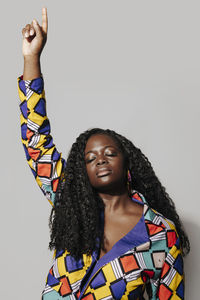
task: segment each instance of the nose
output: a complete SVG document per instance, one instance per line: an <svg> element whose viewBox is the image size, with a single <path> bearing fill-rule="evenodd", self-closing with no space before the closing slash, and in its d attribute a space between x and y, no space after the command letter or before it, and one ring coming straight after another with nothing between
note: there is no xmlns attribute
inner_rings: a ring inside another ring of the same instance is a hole
<svg viewBox="0 0 200 300"><path fill-rule="evenodd" d="M100 156L97 161L97 166L99 166L107 163L106 157L104 156Z"/></svg>

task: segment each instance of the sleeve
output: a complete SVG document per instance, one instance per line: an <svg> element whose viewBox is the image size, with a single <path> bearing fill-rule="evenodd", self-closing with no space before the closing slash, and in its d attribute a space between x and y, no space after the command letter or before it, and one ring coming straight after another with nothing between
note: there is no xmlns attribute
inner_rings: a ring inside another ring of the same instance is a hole
<svg viewBox="0 0 200 300"><path fill-rule="evenodd" d="M51 204L54 205L56 191L58 186L59 181L63 175L64 168L66 163L61 154L57 150L53 142L53 138L50 134L50 124L46 112L46 104L44 86L44 82L42 77L31 80L24 81L22 77L18 77L18 90L20 101L20 105L21 115L20 115L22 143L24 148L27 161L30 168L40 188Z"/></svg>
<svg viewBox="0 0 200 300"><path fill-rule="evenodd" d="M164 263L162 267L161 274L159 281L155 282L152 279L151 284L152 291L153 293L152 300L156 299L157 300L168 300L166 299L179 300L184 299L184 280L183 263L182 252L180 248L180 241L175 231L170 231L168 237L168 244L170 249L165 259Z"/></svg>

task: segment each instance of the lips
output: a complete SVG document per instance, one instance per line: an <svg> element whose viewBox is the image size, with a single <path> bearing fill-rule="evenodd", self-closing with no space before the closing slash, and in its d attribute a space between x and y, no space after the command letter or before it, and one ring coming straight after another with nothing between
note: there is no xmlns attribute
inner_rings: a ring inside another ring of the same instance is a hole
<svg viewBox="0 0 200 300"><path fill-rule="evenodd" d="M99 169L97 173L96 172L97 177L101 177L106 176L112 173L112 171L111 170L106 168L101 168L103 169Z"/></svg>

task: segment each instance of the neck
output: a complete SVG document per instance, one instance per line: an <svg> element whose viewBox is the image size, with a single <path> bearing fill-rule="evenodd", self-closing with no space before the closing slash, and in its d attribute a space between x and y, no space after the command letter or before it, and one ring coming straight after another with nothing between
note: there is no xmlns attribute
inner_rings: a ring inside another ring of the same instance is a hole
<svg viewBox="0 0 200 300"><path fill-rule="evenodd" d="M101 198L102 199L105 206L105 212L114 213L119 212L125 209L127 205L130 201L130 197L126 188L123 189L123 190L116 192L118 191L112 192L100 192L98 193Z"/></svg>

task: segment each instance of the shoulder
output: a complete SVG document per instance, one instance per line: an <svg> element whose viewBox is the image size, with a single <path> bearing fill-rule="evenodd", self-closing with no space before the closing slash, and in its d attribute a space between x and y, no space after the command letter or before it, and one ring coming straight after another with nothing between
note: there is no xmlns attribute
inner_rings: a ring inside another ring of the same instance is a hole
<svg viewBox="0 0 200 300"><path fill-rule="evenodd" d="M175 230L173 231L177 232L176 229L175 225L173 221L167 218L160 213L154 209L151 208L152 211L154 212L155 216L154 220L153 220L155 224L158 224L167 230Z"/></svg>
<svg viewBox="0 0 200 300"><path fill-rule="evenodd" d="M143 202L144 208L143 212L147 230L150 239L153 243L157 244L157 242L160 243L165 240L166 242L167 248L170 249L175 245L179 246L179 238L176 227L173 221L166 217L156 210L150 207L150 205L142 194L134 190L133 197L142 202Z"/></svg>
<svg viewBox="0 0 200 300"><path fill-rule="evenodd" d="M148 210L149 215L151 215L151 219L147 221L147 227L149 228L150 240L152 235L153 240L156 238L155 235L161 240L166 240L166 244L169 251L172 247L176 246L176 248L180 248L180 241L178 233L175 225L173 221L167 218L157 211L151 208L148 208L149 212Z"/></svg>

